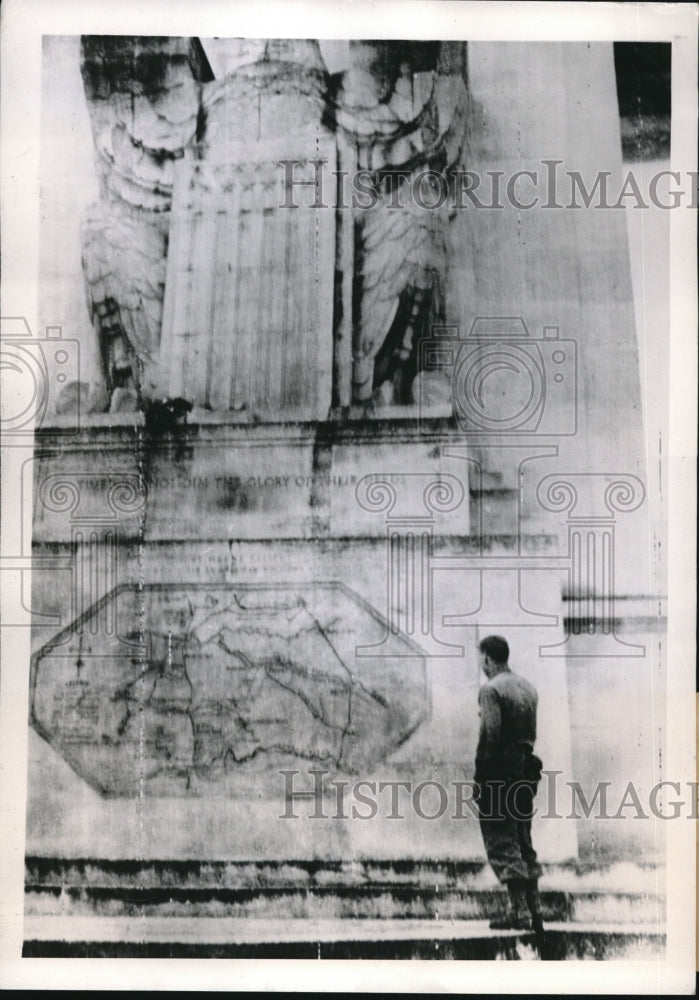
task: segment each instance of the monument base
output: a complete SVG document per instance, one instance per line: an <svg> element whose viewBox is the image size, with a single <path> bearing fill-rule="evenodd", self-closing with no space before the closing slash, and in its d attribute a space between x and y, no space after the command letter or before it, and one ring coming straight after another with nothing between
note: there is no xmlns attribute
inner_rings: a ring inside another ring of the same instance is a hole
<svg viewBox="0 0 699 1000"><path fill-rule="evenodd" d="M477 642L487 633L507 635L513 668L532 680L540 691L538 753L563 787L588 770L584 747L572 747L571 733L581 734L585 662L614 685L613 660L583 659L590 635L567 636L565 589L569 568L559 534L546 534L535 518L523 518L518 491L474 461L465 435L445 419L356 421L351 424L243 424L220 420L178 426L158 435L138 416L120 425L41 430L34 459L32 725L27 836L28 854L63 857L241 860L408 858L484 859L480 831L468 798L479 725ZM566 818L535 819L534 838L544 863L578 856L578 823ZM599 829L584 848L598 852L607 832ZM655 854L653 823L641 856ZM567 637L576 639L576 659L567 659ZM623 855L624 838L609 851Z"/></svg>

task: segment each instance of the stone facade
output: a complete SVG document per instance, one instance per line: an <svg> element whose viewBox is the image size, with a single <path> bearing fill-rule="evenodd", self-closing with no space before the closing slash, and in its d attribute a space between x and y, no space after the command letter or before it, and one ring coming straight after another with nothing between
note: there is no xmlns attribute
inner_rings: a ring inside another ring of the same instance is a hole
<svg viewBox="0 0 699 1000"><path fill-rule="evenodd" d="M557 151L564 165L621 168L618 123L612 117L612 46L352 42L344 73L328 74L316 41L223 40L219 54L226 69L217 80L196 40L133 43L86 39L83 68L100 178L100 202L84 226L84 276L103 368L89 414L78 427L67 412L37 433L34 465L34 650L28 852L69 857L229 859L483 858L476 821L327 819L284 820L284 770L297 770L298 789L312 788L309 768L322 765L329 780L456 782L470 779L478 727L476 642L491 631L508 636L514 663L541 691L539 751L545 765L589 786L613 769L645 783L655 774L653 722L647 717L662 623L649 612L639 384L625 226L616 213L450 210L457 167L484 173L522 169ZM647 837L540 819L534 833L544 863L583 858L655 856L654 828ZM377 171L372 205L338 204L333 172ZM438 209L391 201L413 190L421 171L449 195ZM479 396L479 378L504 358L507 365ZM621 703L629 726L613 727Z"/></svg>

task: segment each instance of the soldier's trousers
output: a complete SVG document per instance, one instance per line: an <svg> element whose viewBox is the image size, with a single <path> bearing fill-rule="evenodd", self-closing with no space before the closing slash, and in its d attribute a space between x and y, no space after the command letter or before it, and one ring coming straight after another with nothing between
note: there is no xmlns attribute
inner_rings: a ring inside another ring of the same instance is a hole
<svg viewBox="0 0 699 1000"><path fill-rule="evenodd" d="M478 805L480 826L488 860L500 882L516 879L530 880L540 878L541 870L531 838L531 823L533 812L533 801L537 786L533 783L521 781L516 782L492 781L481 784Z"/></svg>

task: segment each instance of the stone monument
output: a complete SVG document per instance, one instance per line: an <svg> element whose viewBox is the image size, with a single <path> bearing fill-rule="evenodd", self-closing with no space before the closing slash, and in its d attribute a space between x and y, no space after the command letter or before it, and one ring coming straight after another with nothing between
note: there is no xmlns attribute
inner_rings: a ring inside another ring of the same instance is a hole
<svg viewBox="0 0 699 1000"><path fill-rule="evenodd" d="M34 572L33 609L60 624L35 630L31 695L32 751L27 853L77 858L276 863L446 864L484 858L477 825L443 813L430 822L410 811L404 821L283 818L290 785L316 803L315 772L326 782L456 782L470 779L478 728L476 643L487 631L509 634L518 664L541 691L540 755L565 781L589 770L575 727L598 724L579 706L599 696L579 679L585 669L618 690L608 663L626 665L646 641L644 611L621 616L612 602L629 584L607 568L586 578L581 560L589 541L610 559L613 528L642 507L640 421L609 415L610 387L639 399L625 231L617 215L464 211L463 172L518 169L556 147L571 164L587 145L618 173L621 158L612 122L597 120L597 108L610 106L611 47L443 42L351 41L342 72L329 73L316 40L83 38L82 67L101 192L83 227L84 281L103 372L80 428L67 416L37 433L33 553L60 561L69 585L55 588L55 572ZM534 834L547 864L595 854L589 828L540 820ZM601 251L597 305L580 293L579 272L589 273ZM553 480L584 476L583 506ZM566 128L576 94L580 132ZM613 842L622 858L640 849ZM223 68L215 80L208 51Z"/></svg>

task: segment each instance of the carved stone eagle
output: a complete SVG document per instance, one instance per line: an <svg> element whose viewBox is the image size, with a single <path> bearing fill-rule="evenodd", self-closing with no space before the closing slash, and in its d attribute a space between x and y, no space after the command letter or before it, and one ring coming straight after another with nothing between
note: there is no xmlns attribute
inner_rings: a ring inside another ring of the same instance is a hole
<svg viewBox="0 0 699 1000"><path fill-rule="evenodd" d="M174 164L196 140L199 115L201 82L211 77L202 47L193 39L147 37L83 36L81 68L92 128L101 198L88 212L82 227L82 256L89 311L99 338L105 383L111 408L133 408L153 382L153 367L157 362L161 326Z"/></svg>
<svg viewBox="0 0 699 1000"><path fill-rule="evenodd" d="M449 254L449 170L458 163L465 139L467 115L464 48L455 44L352 41L350 45L350 64L337 91L336 124L356 153L356 170L373 172L375 198L356 212L355 239L355 330L352 398L357 403L413 403L412 383L417 373L417 344L444 315L444 281Z"/></svg>

